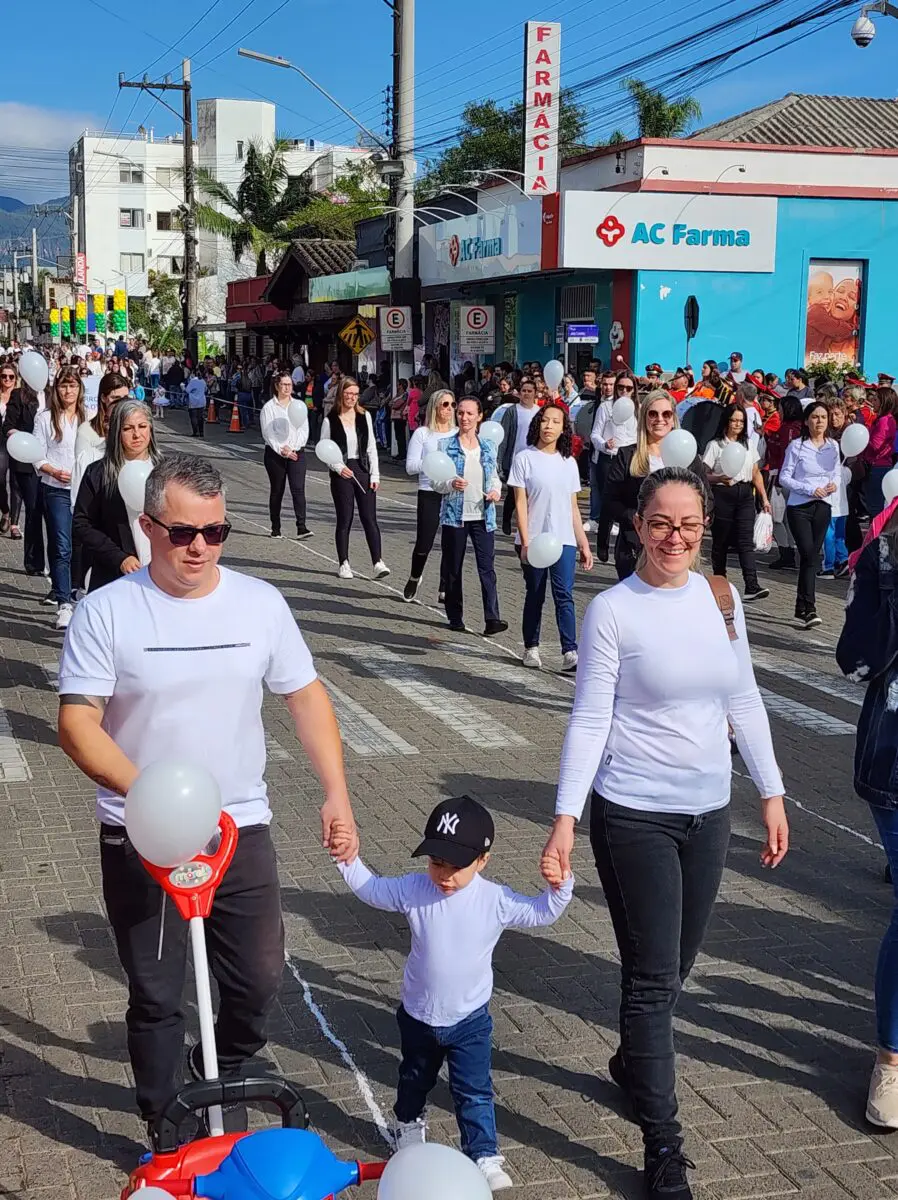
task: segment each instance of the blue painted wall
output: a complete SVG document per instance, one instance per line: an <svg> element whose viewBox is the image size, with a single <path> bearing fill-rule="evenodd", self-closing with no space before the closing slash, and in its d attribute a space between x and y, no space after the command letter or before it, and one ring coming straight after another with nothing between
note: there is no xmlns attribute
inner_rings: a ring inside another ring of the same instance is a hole
<svg viewBox="0 0 898 1200"><path fill-rule="evenodd" d="M880 370L895 370L898 353L894 313L896 276L898 272L898 201L879 201L790 198L778 200L776 271L771 274L639 271L636 284L634 361L640 365L658 359L667 370L683 363L685 357L684 302L691 293L699 299L701 313L699 331L689 355L694 368L707 358L723 361L734 349L744 352L746 370L758 367L779 372L804 363L806 286L810 259L858 259L866 262L861 347L861 362L868 376Z"/></svg>
<svg viewBox="0 0 898 1200"><path fill-rule="evenodd" d="M600 341L593 352L605 364L609 363L611 352L608 338L611 321L611 274L607 272L580 272L566 275L557 280L550 276L529 280L522 279L518 288L517 313L518 361L537 361L544 362L560 353L561 347L555 344L555 331L558 324L560 288L588 284L596 287L596 303L594 318L599 327ZM549 344L545 345L545 333L549 335Z"/></svg>

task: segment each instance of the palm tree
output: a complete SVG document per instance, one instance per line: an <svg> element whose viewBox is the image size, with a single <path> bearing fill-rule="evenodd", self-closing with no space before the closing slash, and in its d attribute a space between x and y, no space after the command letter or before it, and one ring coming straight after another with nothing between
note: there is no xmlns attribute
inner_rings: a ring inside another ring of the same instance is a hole
<svg viewBox="0 0 898 1200"><path fill-rule="evenodd" d="M299 221L297 214L308 201L311 191L311 182L307 175L289 178L285 158L291 142L278 137L269 147L250 140L248 145L242 178L235 193L204 167L197 170L197 186L201 193L221 207L208 203L199 204L195 210L199 229L229 237L236 261L249 249L255 255L257 275L268 274L268 253L285 249L292 233Z"/></svg>
<svg viewBox="0 0 898 1200"><path fill-rule="evenodd" d="M624 85L635 103L638 121L638 133L640 137L659 138L675 138L684 134L693 121L700 119L702 113L701 106L696 98L689 96L673 101L668 101L660 90L651 88L641 80L633 78L624 81Z"/></svg>

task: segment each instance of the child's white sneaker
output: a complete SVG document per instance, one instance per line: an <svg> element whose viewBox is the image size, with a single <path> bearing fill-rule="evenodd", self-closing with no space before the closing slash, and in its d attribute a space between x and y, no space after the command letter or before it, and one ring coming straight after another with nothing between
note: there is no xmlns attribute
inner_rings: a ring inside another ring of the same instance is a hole
<svg viewBox="0 0 898 1200"><path fill-rule="evenodd" d="M414 1121L408 1122L394 1121L394 1131L395 1149L398 1151L406 1147L426 1142L426 1121L424 1117L420 1117Z"/></svg>
<svg viewBox="0 0 898 1200"><path fill-rule="evenodd" d="M495 1192L514 1187L513 1181L503 1168L504 1157L499 1155L480 1158L476 1164L484 1176L492 1192Z"/></svg>

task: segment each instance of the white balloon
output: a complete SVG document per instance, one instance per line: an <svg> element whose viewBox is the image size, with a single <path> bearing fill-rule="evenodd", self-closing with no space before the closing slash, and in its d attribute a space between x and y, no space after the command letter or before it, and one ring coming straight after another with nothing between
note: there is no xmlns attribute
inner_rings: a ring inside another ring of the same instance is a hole
<svg viewBox="0 0 898 1200"><path fill-rule="evenodd" d="M738 442L731 442L726 445L721 454L719 462L720 472L732 480L743 468L747 455L746 448Z"/></svg>
<svg viewBox="0 0 898 1200"><path fill-rule="evenodd" d="M557 360L552 360L545 365L543 372L543 377L550 390L557 391L563 379L565 372L563 364Z"/></svg>
<svg viewBox="0 0 898 1200"><path fill-rule="evenodd" d="M39 353L32 351L28 351L21 356L18 365L19 373L24 382L36 392L43 390L48 382L49 370L47 360Z"/></svg>
<svg viewBox="0 0 898 1200"><path fill-rule="evenodd" d="M634 402L629 397L621 397L614 402L611 412L613 422L618 425L624 424L634 416L635 410Z"/></svg>
<svg viewBox="0 0 898 1200"><path fill-rule="evenodd" d="M697 452L697 444L693 435L684 429L675 429L666 435L661 442L661 458L665 467L677 467L688 468L695 459Z"/></svg>
<svg viewBox="0 0 898 1200"><path fill-rule="evenodd" d="M898 468L893 468L884 475L881 486L884 498L887 505L891 503L898 495Z"/></svg>
<svg viewBox="0 0 898 1200"><path fill-rule="evenodd" d="M284 443L286 443L290 435L290 425L289 420L285 417L277 417L273 419L271 426L271 435L274 441Z"/></svg>
<svg viewBox="0 0 898 1200"><path fill-rule="evenodd" d="M491 441L498 447L502 442L504 438L504 429L501 424L492 420L490 420L483 423L479 430L479 435L484 438Z"/></svg>
<svg viewBox="0 0 898 1200"><path fill-rule="evenodd" d="M140 1188L132 1194L136 1196L139 1193L140 1200L172 1200L172 1193L156 1186L148 1185Z"/></svg>
<svg viewBox="0 0 898 1200"><path fill-rule="evenodd" d="M20 462L30 464L38 462L44 456L42 446L33 435L22 431L16 431L7 440L6 446L9 456Z"/></svg>
<svg viewBox="0 0 898 1200"><path fill-rule="evenodd" d="M287 407L287 416L290 423L293 427L299 429L308 424L308 412L306 404L300 400L295 399L290 401Z"/></svg>
<svg viewBox="0 0 898 1200"><path fill-rule="evenodd" d="M451 1147L434 1142L408 1146L398 1151L389 1159L377 1189L377 1200L421 1200L426 1194L426 1200L491 1200L492 1194L489 1185L477 1165L465 1155Z"/></svg>
<svg viewBox="0 0 898 1200"><path fill-rule="evenodd" d="M560 559L563 549L562 543L555 535L548 533L541 533L532 539L527 548L527 563L535 568L547 568L553 565Z"/></svg>
<svg viewBox="0 0 898 1200"><path fill-rule="evenodd" d="M321 462L330 467L334 467L343 463L343 457L342 452L337 443L329 439L322 439L316 445L315 449L316 455Z"/></svg>
<svg viewBox="0 0 898 1200"><path fill-rule="evenodd" d="M205 768L189 762L160 760L143 769L125 796L125 823L128 836L138 853L149 862L162 867L176 866L189 861L207 845L217 830L221 812L221 794L216 780Z"/></svg>
<svg viewBox="0 0 898 1200"><path fill-rule="evenodd" d="M457 471L451 459L445 452L437 450L429 453L425 456L422 465L424 476L433 483L444 484L457 477Z"/></svg>
<svg viewBox="0 0 898 1200"><path fill-rule="evenodd" d="M143 512L146 482L153 469L154 464L149 460L133 460L125 463L120 470L118 478L118 488L127 509L138 514Z"/></svg>
<svg viewBox="0 0 898 1200"><path fill-rule="evenodd" d="M845 428L841 436L840 445L843 456L847 458L853 457L863 452L869 443L869 431L865 425L860 423L853 423Z"/></svg>

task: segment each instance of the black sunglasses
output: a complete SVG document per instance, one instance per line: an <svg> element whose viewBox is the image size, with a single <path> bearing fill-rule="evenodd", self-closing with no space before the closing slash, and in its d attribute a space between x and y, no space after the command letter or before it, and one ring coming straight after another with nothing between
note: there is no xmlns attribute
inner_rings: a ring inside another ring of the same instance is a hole
<svg viewBox="0 0 898 1200"><path fill-rule="evenodd" d="M146 514L153 523L167 531L171 544L176 547L188 547L200 534L209 546L221 545L226 541L232 527L228 522L212 524L202 527L182 525L174 525L170 526L150 515Z"/></svg>

